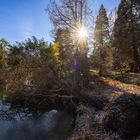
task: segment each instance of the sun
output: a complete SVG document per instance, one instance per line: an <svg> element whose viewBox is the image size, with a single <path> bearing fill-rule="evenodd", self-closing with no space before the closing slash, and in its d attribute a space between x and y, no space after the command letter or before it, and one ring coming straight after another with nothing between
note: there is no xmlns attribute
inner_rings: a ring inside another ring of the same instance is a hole
<svg viewBox="0 0 140 140"><path fill-rule="evenodd" d="M78 36L80 39L84 39L87 38L87 29L85 27L81 27L78 31Z"/></svg>
<svg viewBox="0 0 140 140"><path fill-rule="evenodd" d="M77 24L77 26L74 26L71 30L71 38L75 44L77 44L79 46L85 45L87 43L88 35L88 30L86 26L85 25Z"/></svg>

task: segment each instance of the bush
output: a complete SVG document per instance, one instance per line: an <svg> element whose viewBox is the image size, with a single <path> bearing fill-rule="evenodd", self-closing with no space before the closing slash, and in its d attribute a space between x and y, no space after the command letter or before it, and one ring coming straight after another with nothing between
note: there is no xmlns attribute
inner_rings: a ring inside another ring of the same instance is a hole
<svg viewBox="0 0 140 140"><path fill-rule="evenodd" d="M138 137L136 136L140 135L140 97L139 95L129 94L123 94L123 95L117 98L112 104L111 108L107 110L107 114L104 120L104 123L106 130L116 131L120 133L124 140L126 138L127 140L128 138L131 139L133 137Z"/></svg>

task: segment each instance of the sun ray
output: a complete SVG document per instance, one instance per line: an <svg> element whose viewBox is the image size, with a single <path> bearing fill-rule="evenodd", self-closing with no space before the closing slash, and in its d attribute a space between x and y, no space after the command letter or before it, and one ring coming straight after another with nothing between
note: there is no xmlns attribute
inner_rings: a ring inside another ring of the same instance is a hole
<svg viewBox="0 0 140 140"><path fill-rule="evenodd" d="M88 35L88 31L86 27L87 26L82 25L78 25L72 28L74 29L71 30L72 36L72 40L78 45L85 44L87 41Z"/></svg>

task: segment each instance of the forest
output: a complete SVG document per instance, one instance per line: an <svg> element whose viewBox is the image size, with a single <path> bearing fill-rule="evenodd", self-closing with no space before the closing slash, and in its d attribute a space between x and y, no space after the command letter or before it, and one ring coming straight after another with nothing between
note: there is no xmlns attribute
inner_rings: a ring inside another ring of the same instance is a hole
<svg viewBox="0 0 140 140"><path fill-rule="evenodd" d="M33 126L29 128L31 124L23 123L17 126L10 127L7 132L7 128L0 128L0 139L3 140L88 140L140 140L140 51L140 0L120 0L118 7L108 12L103 3L101 6L95 18L93 12L90 8L88 0L49 0L45 10L50 19L50 21L53 26L52 37L53 35L53 42L48 42L43 39L39 39L34 36L28 38L21 42L16 42L11 45L7 38L1 38L0 43L0 123L4 121L25 121L32 119ZM47 117L53 116L51 122L47 123L38 121L38 117L47 112ZM8 111L1 106L10 106ZM27 133L34 127L30 134ZM52 126L46 126L52 123Z"/></svg>

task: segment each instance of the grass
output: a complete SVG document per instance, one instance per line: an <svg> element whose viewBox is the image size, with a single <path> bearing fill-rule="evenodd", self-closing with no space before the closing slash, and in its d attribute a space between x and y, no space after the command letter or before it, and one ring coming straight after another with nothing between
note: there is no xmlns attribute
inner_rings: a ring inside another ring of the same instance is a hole
<svg viewBox="0 0 140 140"><path fill-rule="evenodd" d="M118 80L122 82L127 84L131 84L140 86L140 75L139 74L131 73L126 73L122 75L121 73L117 72L113 72L111 76L110 77L115 80Z"/></svg>

